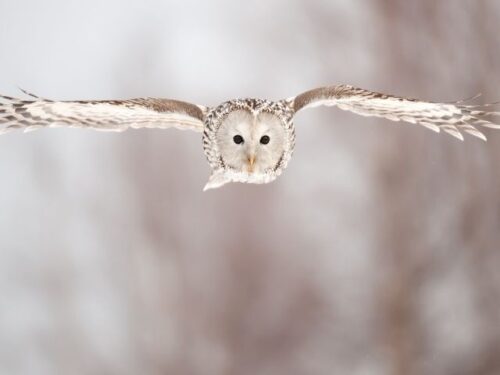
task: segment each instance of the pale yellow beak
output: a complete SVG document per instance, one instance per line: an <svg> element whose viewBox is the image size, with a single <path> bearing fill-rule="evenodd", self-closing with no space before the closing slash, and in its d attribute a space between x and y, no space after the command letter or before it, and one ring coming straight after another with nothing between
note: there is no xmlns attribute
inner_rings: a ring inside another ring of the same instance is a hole
<svg viewBox="0 0 500 375"><path fill-rule="evenodd" d="M254 169L255 159L255 155L252 155L248 157L248 171L249 173L253 173Z"/></svg>

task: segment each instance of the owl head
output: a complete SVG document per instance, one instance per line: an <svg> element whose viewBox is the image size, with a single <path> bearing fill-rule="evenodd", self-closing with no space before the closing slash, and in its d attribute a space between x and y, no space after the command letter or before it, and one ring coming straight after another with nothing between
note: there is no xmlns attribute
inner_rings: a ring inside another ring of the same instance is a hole
<svg viewBox="0 0 500 375"><path fill-rule="evenodd" d="M225 102L208 113L205 122L205 129L203 138L204 152L213 170L212 174L204 190L219 187L229 182L266 183L273 181L285 168L293 152L295 135L292 121L293 112L286 102L274 102L257 99L244 99Z"/></svg>

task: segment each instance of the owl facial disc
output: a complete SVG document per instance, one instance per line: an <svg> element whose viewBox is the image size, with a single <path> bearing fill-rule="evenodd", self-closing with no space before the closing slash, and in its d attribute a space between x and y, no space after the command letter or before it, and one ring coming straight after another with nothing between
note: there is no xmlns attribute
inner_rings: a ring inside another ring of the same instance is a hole
<svg viewBox="0 0 500 375"><path fill-rule="evenodd" d="M293 151L295 135L292 122L293 112L286 102L274 102L258 99L245 99L225 102L208 113L205 123L205 127L203 139L204 151L213 172L204 190L221 186L229 182L266 183L273 181L285 168Z"/></svg>

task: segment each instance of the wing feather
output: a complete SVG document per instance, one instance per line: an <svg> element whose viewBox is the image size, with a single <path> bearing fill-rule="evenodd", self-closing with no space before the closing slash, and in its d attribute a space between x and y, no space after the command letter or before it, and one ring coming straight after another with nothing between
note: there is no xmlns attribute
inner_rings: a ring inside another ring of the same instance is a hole
<svg viewBox="0 0 500 375"><path fill-rule="evenodd" d="M500 129L500 125L490 120L491 117L500 116L500 112L484 110L499 103L493 103L482 105L467 105L463 103L476 98L467 99L454 103L443 103L429 102L389 95L366 90L347 85L339 85L310 90L288 100L295 112L308 108L320 106L336 106L341 109L353 112L360 115L384 118L394 121L402 121L422 125L436 132L443 131L463 141L462 131L486 141L485 135L476 128L479 126Z"/></svg>
<svg viewBox="0 0 500 375"><path fill-rule="evenodd" d="M180 101L166 99L144 98L125 100L77 101L53 101L40 98L23 90L31 99L26 100L0 95L0 134L19 129L30 131L46 127L60 127L58 126L89 128L104 131L123 131L130 128L136 129L143 128L158 128L163 129L173 127L183 130L203 131L203 121L207 108Z"/></svg>

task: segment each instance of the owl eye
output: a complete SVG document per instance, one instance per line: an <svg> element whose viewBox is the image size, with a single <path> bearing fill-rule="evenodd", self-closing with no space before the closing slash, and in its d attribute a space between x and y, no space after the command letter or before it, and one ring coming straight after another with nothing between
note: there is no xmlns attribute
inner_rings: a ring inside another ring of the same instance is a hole
<svg viewBox="0 0 500 375"><path fill-rule="evenodd" d="M270 137L266 135L265 135L261 137L260 142L260 143L265 145L269 143L270 139Z"/></svg>
<svg viewBox="0 0 500 375"><path fill-rule="evenodd" d="M239 144L245 143L244 142L244 140L242 136L240 135L235 135L233 138L234 143Z"/></svg>

